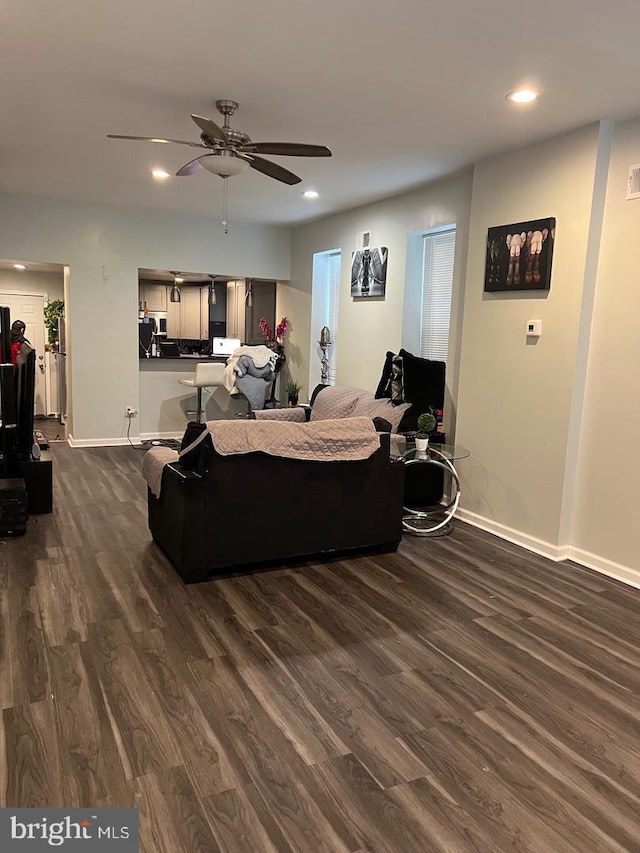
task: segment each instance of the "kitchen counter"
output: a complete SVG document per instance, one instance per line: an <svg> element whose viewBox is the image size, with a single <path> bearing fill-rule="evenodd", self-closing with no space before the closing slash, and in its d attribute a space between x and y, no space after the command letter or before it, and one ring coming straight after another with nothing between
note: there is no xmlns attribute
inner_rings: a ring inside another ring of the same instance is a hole
<svg viewBox="0 0 640 853"><path fill-rule="evenodd" d="M196 404L196 391L180 384L179 379L193 378L197 362L217 362L225 365L227 358L193 355L183 355L174 357L139 358L139 420L140 438L145 439L182 437L187 424L195 416L186 414L188 410L195 412ZM232 419L247 411L247 401L242 398L233 399L225 387L215 387L203 394L207 419Z"/></svg>
<svg viewBox="0 0 640 853"><path fill-rule="evenodd" d="M228 357L212 356L193 354L182 354L179 356L172 356L152 357L148 358L144 357L139 357L139 362L144 363L152 363L187 360L216 361L226 363Z"/></svg>

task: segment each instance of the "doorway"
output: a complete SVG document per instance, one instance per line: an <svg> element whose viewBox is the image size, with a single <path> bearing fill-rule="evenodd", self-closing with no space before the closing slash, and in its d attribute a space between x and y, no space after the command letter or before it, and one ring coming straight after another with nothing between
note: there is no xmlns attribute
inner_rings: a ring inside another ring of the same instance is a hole
<svg viewBox="0 0 640 853"><path fill-rule="evenodd" d="M0 292L0 303L9 307L12 322L19 319L25 323L26 327L24 335L36 351L35 404L35 416L46 415L46 387L44 358L45 348L44 303L44 296L24 293L14 293Z"/></svg>
<svg viewBox="0 0 640 853"><path fill-rule="evenodd" d="M20 318L25 324L25 336L36 351L35 399L34 412L36 419L35 426L36 432L41 431L49 440L65 440L65 431L59 420L60 402L57 360L58 353L48 349L44 312L45 305L54 300L65 300L65 282L63 265L12 259L0 259L0 304L9 306L12 322Z"/></svg>

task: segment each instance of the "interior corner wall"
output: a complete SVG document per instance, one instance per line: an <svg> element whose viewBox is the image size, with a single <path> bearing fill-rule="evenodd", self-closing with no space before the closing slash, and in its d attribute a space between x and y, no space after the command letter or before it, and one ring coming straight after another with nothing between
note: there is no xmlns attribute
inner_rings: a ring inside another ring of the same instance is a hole
<svg viewBox="0 0 640 853"><path fill-rule="evenodd" d="M415 231L430 229L453 223L457 223L456 268L454 284L454 303L462 288L471 196L472 170L469 169L410 192L297 227L292 232L291 279L280 300L280 310L293 320L288 346L295 354L295 368L291 372L298 381L306 382L310 372L308 363L312 335L318 341L321 329L311 329L313 254L341 248L342 256L339 314L340 323L337 347L336 383L375 390L379 380L386 351L399 349L402 345L403 305L408 234ZM383 298L355 299L350 296L350 278L352 254L357 245L358 236L366 230L371 231L372 247L388 247L386 294ZM454 385L457 374L455 359L448 370L447 382ZM457 309L452 309L452 337L456 336Z"/></svg>
<svg viewBox="0 0 640 853"><path fill-rule="evenodd" d="M224 235L215 219L149 210L118 208L27 196L0 194L0 257L18 258L28 261L59 263L69 267L66 313L70 339L71 385L70 394L73 410L70 414L74 441L85 444L121 442L126 436L125 409L128 404L138 408L139 391L137 330L138 310L138 267L170 269L279 280L290 277L290 228L236 224Z"/></svg>
<svg viewBox="0 0 640 853"><path fill-rule="evenodd" d="M456 441L470 450L472 456L459 464L463 479L462 516L515 541L552 556L558 556L567 445L569 440L572 398L598 147L598 125L475 164L462 340ZM484 293L487 228L549 217L557 218L550 292ZM542 336L535 345L526 339L526 322L531 319L542 319Z"/></svg>
<svg viewBox="0 0 640 853"><path fill-rule="evenodd" d="M637 543L637 526L640 507L640 374L640 291L636 250L640 231L640 199L626 201L628 166L640 163L640 118L616 125L610 166L596 287L582 429L577 471L573 522L571 536L571 556L583 563L640 586L640 558Z"/></svg>

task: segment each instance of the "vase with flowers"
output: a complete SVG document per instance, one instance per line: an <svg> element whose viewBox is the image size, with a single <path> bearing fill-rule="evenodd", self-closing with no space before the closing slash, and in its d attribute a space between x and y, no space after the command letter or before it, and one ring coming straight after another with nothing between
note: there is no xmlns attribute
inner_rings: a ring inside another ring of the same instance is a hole
<svg viewBox="0 0 640 853"><path fill-rule="evenodd" d="M275 367L276 373L279 373L283 366L286 359L284 351L284 338L289 325L288 317L284 316L277 325L274 331L269 322L263 317L259 319L259 325L261 332L265 339L265 345L277 354L277 359Z"/></svg>
<svg viewBox="0 0 640 853"><path fill-rule="evenodd" d="M277 325L275 331L274 330L266 318L262 317L259 320L259 325L261 332L265 339L265 344L268 346L275 344L279 344L283 345L284 337L289 325L288 317L284 316ZM274 346L269 347L274 349Z"/></svg>

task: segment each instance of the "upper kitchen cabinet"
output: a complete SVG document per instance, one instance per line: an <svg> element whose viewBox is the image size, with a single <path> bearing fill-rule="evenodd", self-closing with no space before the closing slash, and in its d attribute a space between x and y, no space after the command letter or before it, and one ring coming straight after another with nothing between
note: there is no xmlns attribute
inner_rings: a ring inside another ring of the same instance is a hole
<svg viewBox="0 0 640 853"><path fill-rule="evenodd" d="M236 281L230 281L226 283L227 294L226 303L226 325L227 337L232 338L236 338L244 341L245 335L245 283L243 279Z"/></svg>
<svg viewBox="0 0 640 853"><path fill-rule="evenodd" d="M167 311L167 286L163 284L142 283L140 287L140 299L143 308L147 306L149 312L163 312Z"/></svg>
<svg viewBox="0 0 640 853"><path fill-rule="evenodd" d="M272 281L252 280L227 281L227 336L240 339L245 343L251 345L258 345L264 343L264 337L259 326L259 320L264 317L271 327L275 329L276 282Z"/></svg>
<svg viewBox="0 0 640 853"><path fill-rule="evenodd" d="M246 299L245 320L245 334L243 339L249 345L258 345L263 344L265 339L259 325L259 320L264 317L275 333L276 321L275 317L276 301L276 281L268 281L246 280L246 288L251 297Z"/></svg>
<svg viewBox="0 0 640 853"><path fill-rule="evenodd" d="M180 313L181 317L179 338L190 340L188 339L197 340L201 339L201 289L197 287L182 286L181 290Z"/></svg>

